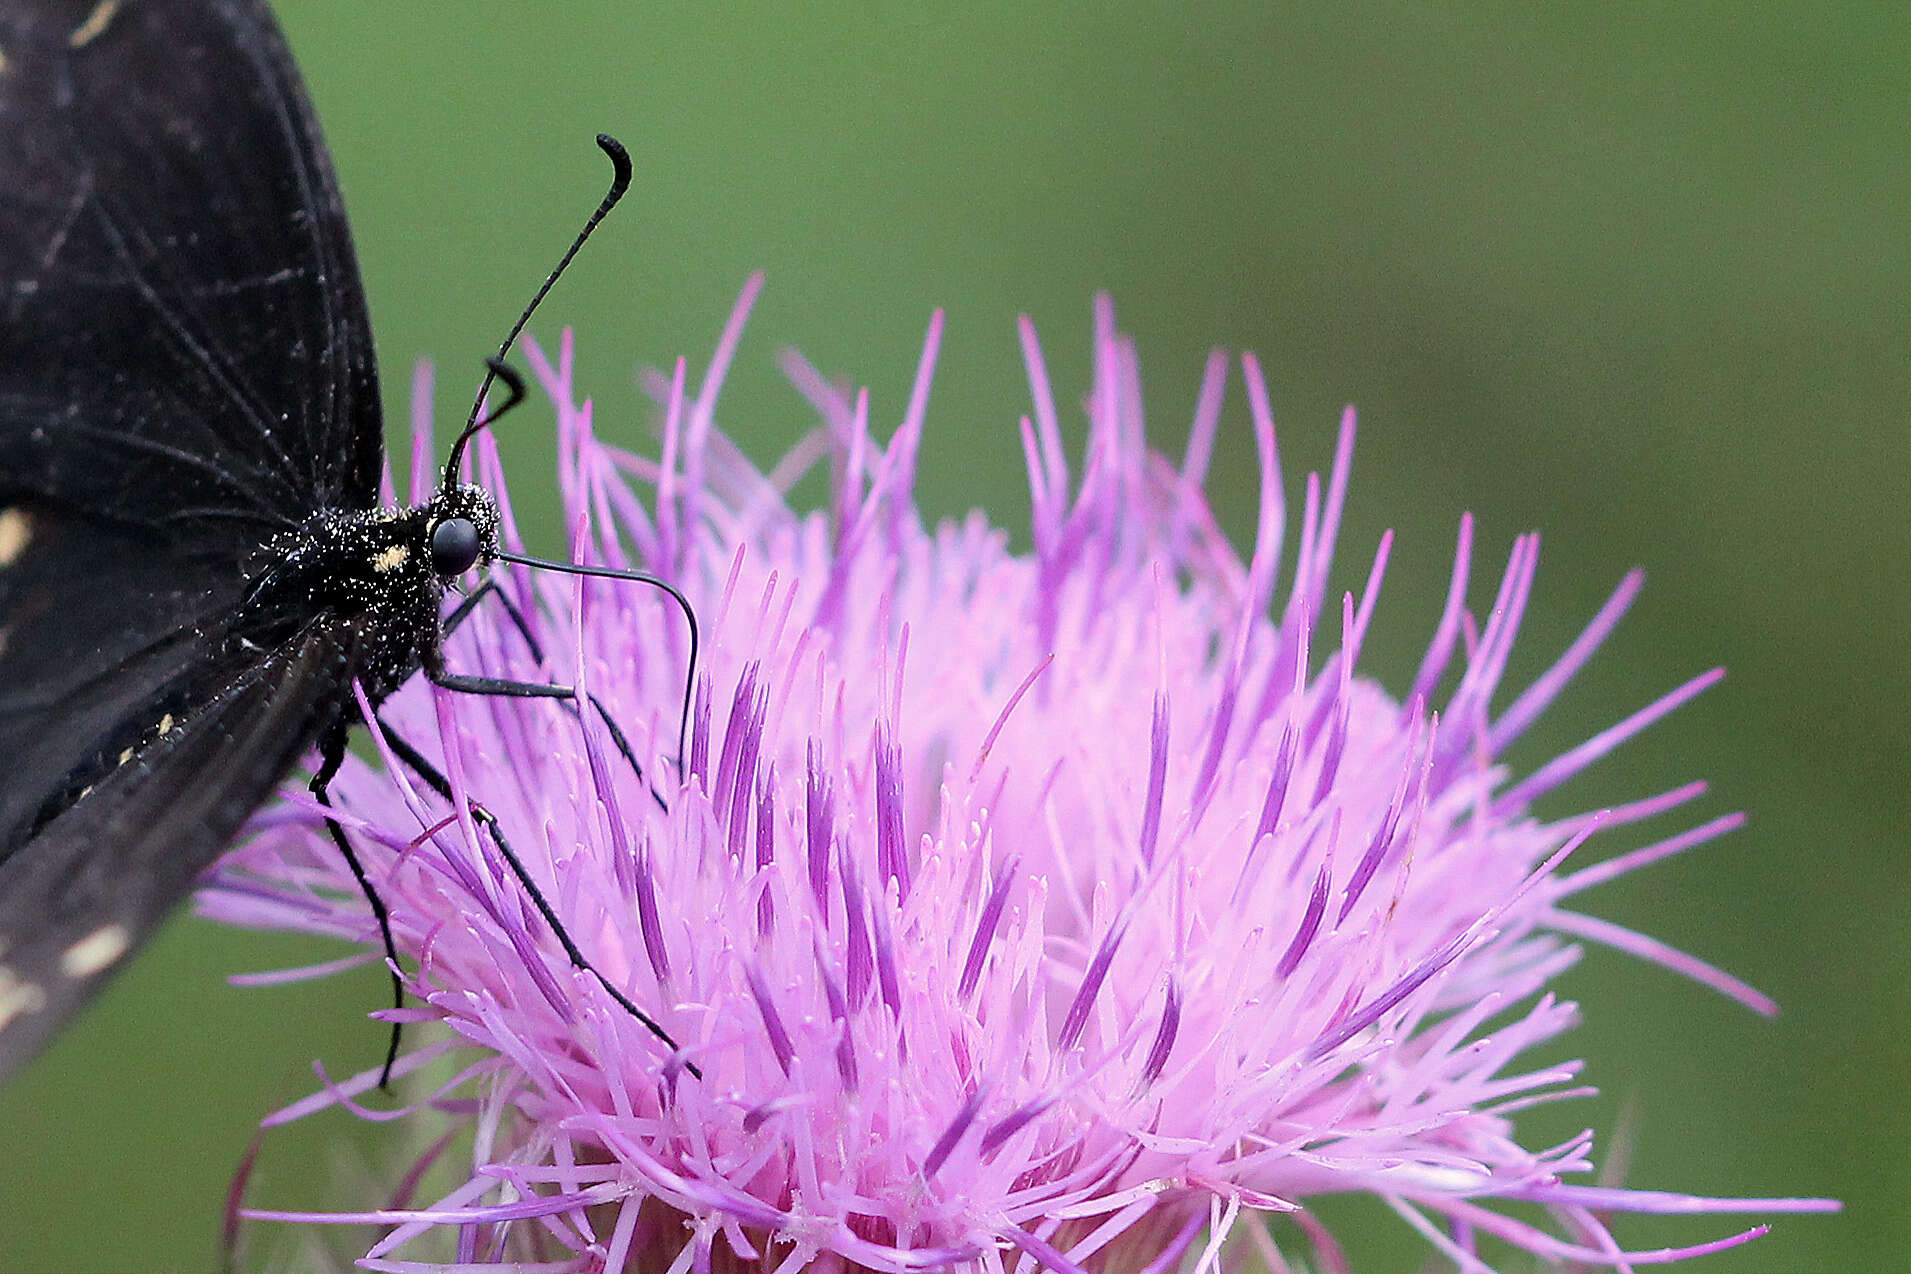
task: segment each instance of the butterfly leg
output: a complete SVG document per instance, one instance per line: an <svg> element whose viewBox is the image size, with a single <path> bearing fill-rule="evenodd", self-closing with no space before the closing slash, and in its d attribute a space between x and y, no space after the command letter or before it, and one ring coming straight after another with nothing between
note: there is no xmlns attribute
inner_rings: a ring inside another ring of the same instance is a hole
<svg viewBox="0 0 1911 1274"><path fill-rule="evenodd" d="M448 635L456 631L470 616L484 599L495 596L536 662L542 664L546 656L521 609L499 585L495 576L486 576L443 620L443 631ZM668 811L668 801L655 786L650 786L644 769L622 729L594 693L587 693L587 698L606 728L615 748L627 763L638 780L648 786L653 800L660 809ZM574 696L566 706L574 717L579 715Z"/></svg>
<svg viewBox="0 0 1911 1274"><path fill-rule="evenodd" d="M495 576L487 575L476 587L471 590L443 620L443 632L448 635L457 631L485 598L495 596L505 610L536 661L542 663L544 659L542 647L532 632L523 612L500 587Z"/></svg>
<svg viewBox="0 0 1911 1274"><path fill-rule="evenodd" d="M391 927L389 910L377 891L339 822L328 814L325 821L329 834L347 863L371 908L382 938L392 984L395 1009L404 1005L402 982L398 973L399 960ZM342 765L346 750L347 736L343 730L334 730L328 734L321 747L321 762L309 785L309 790L321 806L329 810L333 807L328 788ZM401 1043L402 1024L394 1020L379 1085L387 1089Z"/></svg>
<svg viewBox="0 0 1911 1274"><path fill-rule="evenodd" d="M679 1047L665 1029L603 974L583 954L506 838L495 816L477 802L467 802L474 823L483 827L531 902L552 931L573 967L594 977L616 1003L674 1052ZM442 772L426 757L380 720L379 727L394 756L444 799L452 800L451 784ZM693 1065L687 1068L694 1077L700 1075Z"/></svg>
<svg viewBox="0 0 1911 1274"><path fill-rule="evenodd" d="M576 693L570 687L550 684L521 682L494 678L463 675L437 670L428 674L433 684L458 692L509 697L535 698L539 697L572 700Z"/></svg>

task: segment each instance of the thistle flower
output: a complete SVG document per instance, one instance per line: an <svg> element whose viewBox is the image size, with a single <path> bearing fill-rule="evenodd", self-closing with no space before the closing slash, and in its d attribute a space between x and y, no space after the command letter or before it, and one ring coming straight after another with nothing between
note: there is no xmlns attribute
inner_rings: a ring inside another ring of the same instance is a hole
<svg viewBox="0 0 1911 1274"><path fill-rule="evenodd" d="M365 1269L682 1270L1155 1270L1346 1265L1308 1203L1335 1191L1375 1196L1462 1270L1485 1270L1482 1239L1546 1259L1620 1269L1738 1245L1763 1226L1692 1247L1626 1255L1606 1227L1610 1214L1819 1210L1827 1200L1711 1199L1590 1185L1592 1134L1533 1150L1516 1139L1517 1111L1581 1094L1577 1063L1519 1070L1520 1055L1566 1031L1577 1011L1547 991L1587 938L1667 965L1766 1013L1771 1002L1725 973L1572 907L1582 890L1727 832L1736 814L1569 872L1569 855L1699 795L1695 782L1617 808L1544 822L1531 803L1718 679L1706 672L1527 775L1497 760L1593 653L1640 588L1632 574L1546 674L1495 709L1535 572L1537 538L1516 539L1483 628L1469 612L1473 526L1462 518L1449 596L1416 677L1397 697L1356 672L1391 543L1383 537L1357 592L1329 591L1355 433L1348 414L1328 480L1309 476L1292 553L1273 423L1259 364L1239 362L1262 472L1256 544L1244 563L1218 531L1201 491L1231 365L1212 357L1184 460L1174 465L1145 446L1134 351L1098 303L1086 457L1075 481L1035 331L1021 325L1034 409L1021 427L1033 504L1033 551L1017 554L983 515L927 527L911 498L941 320L932 322L907 414L886 446L871 431L867 395L848 398L800 361L788 368L822 425L770 473L758 472L714 426L715 399L758 285L752 281L695 393L683 364L655 385L665 409L659 462L601 441L572 384L571 345L529 359L558 413L561 486L579 559L659 572L694 600L705 630L683 757L676 755L686 633L654 593L626 584L504 572L512 608L481 604L450 642L453 667L576 686L587 708L446 694L417 679L386 706L377 765L352 761L332 789L410 962L410 1033L419 1104L463 1127L471 1164L437 1200L366 1213L260 1217L385 1223ZM378 949L372 915L307 802L291 796L221 868L200 909L229 923L314 931ZM666 1032L674 1049L571 963L470 809L489 811L588 960ZM828 458L829 507L803 515L784 501L798 473ZM272 1117L358 1105L373 1069ZM409 744L444 771L456 799L445 802L399 756ZM433 481L428 421L419 420L413 484ZM503 493L495 452L483 451L479 478ZM409 1181L445 1169L442 1138Z"/></svg>

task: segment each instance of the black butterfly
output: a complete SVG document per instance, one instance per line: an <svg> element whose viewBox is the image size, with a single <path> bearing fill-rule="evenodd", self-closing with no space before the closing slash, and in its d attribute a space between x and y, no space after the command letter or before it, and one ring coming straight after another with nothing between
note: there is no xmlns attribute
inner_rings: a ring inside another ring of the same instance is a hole
<svg viewBox="0 0 1911 1274"><path fill-rule="evenodd" d="M456 454L438 495L418 509L380 508L381 416L371 333L342 203L317 124L283 40L262 0L0 0L0 1080L33 1057L167 915L252 812L316 744L320 797L343 755L355 680L376 704L422 667L439 683L481 692L568 696L568 690L453 676L443 666L441 612L447 585L498 556L496 505L483 490L455 483Z"/></svg>

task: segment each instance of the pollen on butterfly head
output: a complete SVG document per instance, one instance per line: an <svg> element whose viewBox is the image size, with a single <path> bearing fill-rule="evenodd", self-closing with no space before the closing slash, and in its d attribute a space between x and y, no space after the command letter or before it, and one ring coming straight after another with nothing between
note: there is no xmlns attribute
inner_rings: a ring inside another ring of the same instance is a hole
<svg viewBox="0 0 1911 1274"><path fill-rule="evenodd" d="M409 548L402 544L393 544L383 549L374 555L371 562L374 571L381 574L388 574L399 570L409 558Z"/></svg>

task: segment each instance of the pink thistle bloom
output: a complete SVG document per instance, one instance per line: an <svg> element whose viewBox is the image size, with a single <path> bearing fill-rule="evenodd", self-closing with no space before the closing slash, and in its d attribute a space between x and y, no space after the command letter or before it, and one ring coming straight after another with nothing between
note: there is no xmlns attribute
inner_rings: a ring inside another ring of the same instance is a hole
<svg viewBox="0 0 1911 1274"><path fill-rule="evenodd" d="M705 641L681 768L676 757L686 631L652 589L503 570L538 653L500 605L483 604L450 643L454 669L574 685L600 702L642 764L640 780L599 713L408 686L386 706L381 765L351 761L332 789L414 969L405 1072L427 1080L417 1106L464 1125L471 1165L432 1203L410 1197L447 1168L441 1139L387 1210L254 1216L389 1226L360 1264L374 1270L1055 1271L1346 1267L1308 1201L1338 1191L1375 1196L1463 1271L1484 1271L1483 1238L1556 1262L1625 1270L1738 1245L1763 1225L1692 1247L1626 1254L1606 1226L1611 1214L1825 1210L1829 1200L1705 1198L1591 1185L1593 1136L1530 1150L1515 1137L1518 1110L1584 1094L1577 1063L1520 1070L1520 1055L1566 1031L1577 1012L1546 989L1589 939L1655 960L1767 1013L1771 1002L1721 971L1572 907L1582 890L1731 830L1736 814L1572 871L1575 850L1698 796L1697 782L1609 810L1542 822L1530 804L1719 678L1706 672L1528 775L1497 760L1593 653L1640 588L1633 573L1548 673L1494 709L1536 568L1537 537L1516 539L1483 627L1468 611L1473 527L1462 518L1449 599L1414 681L1397 696L1355 672L1389 553L1384 537L1356 592L1328 590L1355 434L1347 415L1330 477L1309 476L1294 546L1260 365L1240 360L1262 475L1257 541L1244 562L1219 533L1201 491L1230 363L1213 355L1184 460L1175 465L1145 446L1134 351L1099 303L1086 458L1074 479L1035 331L1021 325L1034 406L1021 428L1033 501L1033 551L1018 555L983 515L926 527L911 492L942 320L932 322L907 414L886 446L871 432L867 404L790 361L822 427L766 475L714 428L715 398L758 285L753 279L695 391L683 366L654 384L665 410L659 462L600 441L571 381L571 346L529 360L558 413L562 488L580 560L654 570L697 605ZM306 800L288 798L222 866L200 909L232 924L327 933L379 950L371 913ZM459 796L491 812L588 959L669 1033L674 1050L570 963L481 828L396 760L399 738L433 758ZM828 508L798 514L782 494L811 462L830 461ZM375 1067L267 1120L360 1103ZM436 474L422 406L412 482L428 489ZM480 449L479 478L502 494L495 451Z"/></svg>

